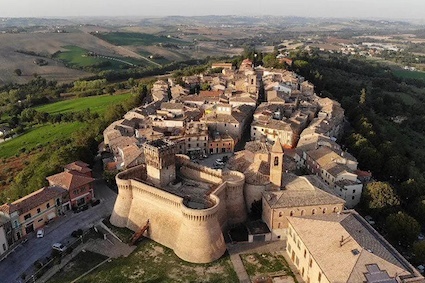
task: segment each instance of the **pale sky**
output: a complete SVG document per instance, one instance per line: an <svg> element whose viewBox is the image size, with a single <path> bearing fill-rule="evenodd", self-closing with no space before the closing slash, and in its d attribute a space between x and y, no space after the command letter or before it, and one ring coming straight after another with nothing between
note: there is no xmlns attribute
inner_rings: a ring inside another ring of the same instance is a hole
<svg viewBox="0 0 425 283"><path fill-rule="evenodd" d="M317 17L330 17L381 18L404 19L425 19L425 0L419 0L255 0L154 0L30 0L0 0L0 17L57 17L80 16L164 16L175 15L184 16L207 15L271 15Z"/></svg>

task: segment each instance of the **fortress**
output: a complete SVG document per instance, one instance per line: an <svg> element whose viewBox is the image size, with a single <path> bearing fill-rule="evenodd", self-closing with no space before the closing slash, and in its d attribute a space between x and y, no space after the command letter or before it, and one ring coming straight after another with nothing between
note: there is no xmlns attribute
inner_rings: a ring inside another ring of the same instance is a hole
<svg viewBox="0 0 425 283"><path fill-rule="evenodd" d="M136 232L149 221L149 228L144 235L157 242L174 250L175 254L185 261L196 263L209 263L219 258L227 251L223 235L223 231L230 225L245 222L247 215L243 192L245 183L245 174L235 171L225 171L212 169L191 162L188 156L176 154L175 144L166 140L156 140L144 143L143 148L146 164L131 168L118 174L116 178L119 192L110 221L114 225L118 227L126 227Z"/></svg>

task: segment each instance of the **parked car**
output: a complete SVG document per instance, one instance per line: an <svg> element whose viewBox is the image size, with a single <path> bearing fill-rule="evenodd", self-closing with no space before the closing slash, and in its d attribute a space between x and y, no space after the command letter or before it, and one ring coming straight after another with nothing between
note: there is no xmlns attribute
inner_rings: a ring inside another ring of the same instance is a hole
<svg viewBox="0 0 425 283"><path fill-rule="evenodd" d="M224 165L224 163L221 159L217 159L215 162L216 165Z"/></svg>
<svg viewBox="0 0 425 283"><path fill-rule="evenodd" d="M367 215L366 217L365 215L365 219L370 225L374 225L375 223L375 222L371 216Z"/></svg>
<svg viewBox="0 0 425 283"><path fill-rule="evenodd" d="M66 247L60 243L55 243L52 245L52 249L62 252L64 252L66 249Z"/></svg>
<svg viewBox="0 0 425 283"><path fill-rule="evenodd" d="M420 233L417 238L419 240L424 240L425 238L425 236L421 233Z"/></svg>
<svg viewBox="0 0 425 283"><path fill-rule="evenodd" d="M83 230L81 229L77 229L79 230L74 230L71 234L71 236L76 238L82 235L83 235Z"/></svg>
<svg viewBox="0 0 425 283"><path fill-rule="evenodd" d="M42 227L41 229L37 230L37 238L43 238L44 236L44 230Z"/></svg>

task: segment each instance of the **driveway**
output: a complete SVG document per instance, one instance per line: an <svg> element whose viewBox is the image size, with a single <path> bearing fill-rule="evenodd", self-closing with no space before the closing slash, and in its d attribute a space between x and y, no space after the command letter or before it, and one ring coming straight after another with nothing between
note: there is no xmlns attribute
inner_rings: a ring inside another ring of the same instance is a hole
<svg viewBox="0 0 425 283"><path fill-rule="evenodd" d="M51 247L53 243L62 241L69 237L72 231L79 229L86 229L91 227L101 219L110 214L111 214L116 197L115 193L107 187L103 180L96 180L94 185L96 198L100 199L101 203L94 207L90 207L88 210L75 214L71 210L65 215L57 218L51 223L44 228L45 234L43 238L36 238L35 232L29 236L28 240L25 244L21 244L0 263L1 282L19 282L20 275L33 265L35 261L41 258L51 255Z"/></svg>

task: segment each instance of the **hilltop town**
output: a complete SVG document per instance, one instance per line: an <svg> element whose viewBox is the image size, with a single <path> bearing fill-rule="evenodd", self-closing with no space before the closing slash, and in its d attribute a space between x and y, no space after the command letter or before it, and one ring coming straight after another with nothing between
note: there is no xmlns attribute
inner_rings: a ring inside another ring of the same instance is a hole
<svg viewBox="0 0 425 283"><path fill-rule="evenodd" d="M0 241L3 258L34 233L41 237L49 223L72 210L93 215L88 221L96 230L100 229L107 240L113 226L132 230L131 244L135 244L144 236L172 250L182 260L195 264L217 262L238 240L231 238L236 227L244 227L246 234L245 242L261 246L271 242L281 249L298 280L308 282L425 282L421 274L372 227L372 218L365 219L353 209L360 201L364 185L372 179L371 172L361 170L355 157L341 147L338 142L345 128L344 110L338 102L315 93L313 84L293 71L255 66L251 60L245 58L237 70L231 63L217 62L208 70L199 74L157 80L150 90L150 95L145 104L130 110L120 119L109 125L103 132L103 141L99 148L103 169L115 175L118 195L104 197L95 195L95 188L100 186L88 164L78 161L65 165L63 172L47 177L48 186L18 200L0 206ZM243 272L237 274L240 282L248 282ZM104 216L111 226L96 223ZM53 246L62 253L66 247ZM280 61L287 62L291 59L281 56ZM231 259L235 269L238 262Z"/></svg>

